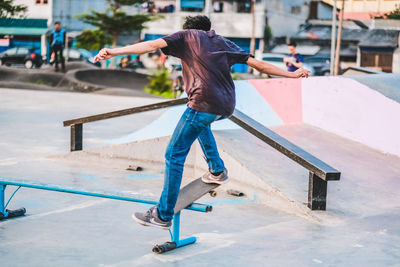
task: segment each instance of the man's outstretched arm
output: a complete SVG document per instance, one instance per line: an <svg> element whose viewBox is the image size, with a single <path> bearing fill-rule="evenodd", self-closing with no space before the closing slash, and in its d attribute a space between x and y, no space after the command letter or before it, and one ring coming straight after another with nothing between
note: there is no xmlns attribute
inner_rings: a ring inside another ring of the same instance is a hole
<svg viewBox="0 0 400 267"><path fill-rule="evenodd" d="M166 41L160 38L155 40L142 42L140 43L119 48L109 49L110 48L105 48L101 49L99 53L95 56L94 61L96 61L105 60L118 55L142 54L146 53L162 48L167 47L167 45Z"/></svg>
<svg viewBox="0 0 400 267"><path fill-rule="evenodd" d="M269 63L255 59L251 57L250 56L246 63L249 66L253 68L262 73L279 76L291 78L299 78L303 77L307 78L309 75L310 71L302 68L300 68L294 72L289 72L280 68L277 67Z"/></svg>

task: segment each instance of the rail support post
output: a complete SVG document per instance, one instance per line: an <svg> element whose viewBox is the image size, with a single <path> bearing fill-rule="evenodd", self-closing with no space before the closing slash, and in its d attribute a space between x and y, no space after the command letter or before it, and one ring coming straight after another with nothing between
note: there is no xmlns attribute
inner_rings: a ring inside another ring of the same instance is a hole
<svg viewBox="0 0 400 267"><path fill-rule="evenodd" d="M322 179L312 172L310 172L309 175L309 181L308 202L308 207L312 210L326 210L327 187L327 181L326 181Z"/></svg>
<svg viewBox="0 0 400 267"><path fill-rule="evenodd" d="M72 124L71 127L71 151L77 151L82 150L83 144L83 135L82 131L83 127L82 124Z"/></svg>
<svg viewBox="0 0 400 267"><path fill-rule="evenodd" d="M6 185L2 184L0 184L0 214L1 212L0 216L2 216L2 214L5 218L6 217L5 210L5 193Z"/></svg>
<svg viewBox="0 0 400 267"><path fill-rule="evenodd" d="M197 239L195 238L197 237L189 237L184 239L180 239L180 212L178 212L178 213L174 215L172 228L171 238L171 242L167 242L161 245L157 245L153 248L153 252L160 254L180 247L195 243Z"/></svg>
<svg viewBox="0 0 400 267"><path fill-rule="evenodd" d="M8 204L14 195L18 190L19 188L13 193L7 203L5 201L5 190L7 185L5 184L0 184L0 221L5 219L22 216L25 215L26 211L26 209L25 208L21 208L16 210L10 210L6 209L8 205Z"/></svg>

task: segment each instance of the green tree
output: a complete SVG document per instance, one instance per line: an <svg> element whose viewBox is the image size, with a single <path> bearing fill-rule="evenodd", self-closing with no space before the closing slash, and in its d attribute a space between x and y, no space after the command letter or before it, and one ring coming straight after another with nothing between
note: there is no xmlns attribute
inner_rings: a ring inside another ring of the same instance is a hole
<svg viewBox="0 0 400 267"><path fill-rule="evenodd" d="M83 14L76 16L83 22L94 26L103 31L107 34L111 36L112 40L112 48L116 47L117 41L118 36L122 34L132 34L133 31L139 31L145 28L144 23L160 18L160 16L149 14L145 14L129 15L124 11L120 9L124 6L129 6L146 2L146 0L107 0L109 6L106 12L98 12L91 9L89 14Z"/></svg>
<svg viewBox="0 0 400 267"><path fill-rule="evenodd" d="M23 5L15 5L13 4L13 0L0 0L0 19L8 18L13 17L23 17L25 14L27 10L27 6Z"/></svg>
<svg viewBox="0 0 400 267"><path fill-rule="evenodd" d="M273 37L273 35L271 27L269 25L268 21L268 17L266 17L265 20L264 34L264 38L265 50L269 48L270 42L272 41Z"/></svg>
<svg viewBox="0 0 400 267"><path fill-rule="evenodd" d="M105 45L109 45L113 42L112 41L111 37L103 31L99 29L95 29L97 30L84 30L81 34L77 36L77 42L76 44L77 48L81 48L93 51L94 50L99 50L105 46Z"/></svg>
<svg viewBox="0 0 400 267"><path fill-rule="evenodd" d="M396 8L396 9L381 16L375 16L374 19L393 19L400 20L400 7L398 8Z"/></svg>

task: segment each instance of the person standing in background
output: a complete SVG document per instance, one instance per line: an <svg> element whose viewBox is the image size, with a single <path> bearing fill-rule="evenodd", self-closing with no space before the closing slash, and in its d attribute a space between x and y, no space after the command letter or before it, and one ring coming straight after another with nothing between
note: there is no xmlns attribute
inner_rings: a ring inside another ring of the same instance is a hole
<svg viewBox="0 0 400 267"><path fill-rule="evenodd" d="M62 71L65 71L65 61L63 55L63 50L65 47L66 36L66 32L65 30L61 28L61 23L57 21L54 25L54 29L51 34L50 37L50 46L53 52L54 52L55 60L55 72L59 71L58 64L59 64L59 60L61 61Z"/></svg>
<svg viewBox="0 0 400 267"><path fill-rule="evenodd" d="M289 72L293 72L297 70L298 69L303 67L303 61L304 63L303 57L301 54L297 53L296 46L297 46L296 42L293 41L288 44L288 47L290 54L289 56L284 58L283 60L287 67L287 69Z"/></svg>

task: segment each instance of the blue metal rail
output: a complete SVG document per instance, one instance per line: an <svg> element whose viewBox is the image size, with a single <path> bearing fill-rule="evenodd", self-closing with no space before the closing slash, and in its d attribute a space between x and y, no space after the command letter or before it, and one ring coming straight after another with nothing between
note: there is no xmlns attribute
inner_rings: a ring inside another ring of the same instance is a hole
<svg viewBox="0 0 400 267"><path fill-rule="evenodd" d="M159 202L146 196L140 195L133 197L132 195L124 194L117 192L111 192L85 189L56 184L44 183L33 181L24 180L12 178L0 177L0 212L5 214L7 205L11 199L14 195L13 193L6 205L5 198L5 190L7 185L21 187L52 191L67 193L97 197L118 200L141 203L155 205ZM194 211L203 212L208 212L212 210L212 206L198 203L194 203L186 208L186 209Z"/></svg>
<svg viewBox="0 0 400 267"><path fill-rule="evenodd" d="M145 196L140 196L134 197L117 192L110 192L84 189L55 184L36 182L38 181L32 181L10 178L0 177L0 219L5 219L13 217L23 216L27 210L23 208L16 210L6 210L7 206L17 191L22 187L59 192L75 194L96 197L127 201L148 204L154 205L158 202ZM157 245L153 248L153 252L158 253L162 253L187 245L192 244L196 242L196 237L189 237L184 239L180 239L180 212L179 212L173 216L173 226L172 233L170 230L171 238L171 242L167 242L161 245ZM197 203L193 203L185 209L201 212L209 212L213 209L211 205ZM5 203L5 191L7 186L16 186L17 188L11 195L8 201Z"/></svg>

